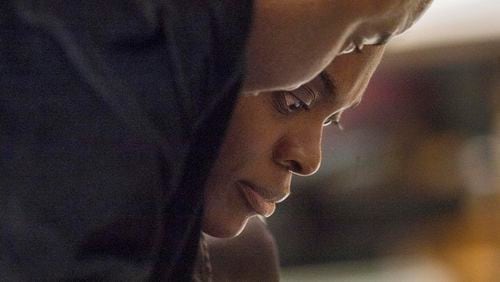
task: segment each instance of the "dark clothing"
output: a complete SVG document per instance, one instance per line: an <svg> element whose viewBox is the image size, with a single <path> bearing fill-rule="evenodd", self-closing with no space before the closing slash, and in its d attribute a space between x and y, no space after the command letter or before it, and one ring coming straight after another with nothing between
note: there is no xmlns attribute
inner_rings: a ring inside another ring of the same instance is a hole
<svg viewBox="0 0 500 282"><path fill-rule="evenodd" d="M0 280L111 280L115 281L150 280L189 281L197 250L202 210L203 184L219 147L241 84L243 72L243 51L250 24L252 1L211 0L143 1L131 0L40 1L1 0L0 8Z"/></svg>

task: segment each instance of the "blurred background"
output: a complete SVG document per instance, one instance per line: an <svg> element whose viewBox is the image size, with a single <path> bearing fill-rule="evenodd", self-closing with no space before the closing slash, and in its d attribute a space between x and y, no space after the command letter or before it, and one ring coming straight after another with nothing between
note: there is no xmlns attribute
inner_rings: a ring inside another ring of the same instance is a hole
<svg viewBox="0 0 500 282"><path fill-rule="evenodd" d="M414 28L393 41L379 69L372 80L361 105L343 115L343 132L333 129L325 130L323 167L315 176L294 181L292 194L268 221L280 249L284 281L500 281L500 0L435 0L433 5Z"/></svg>

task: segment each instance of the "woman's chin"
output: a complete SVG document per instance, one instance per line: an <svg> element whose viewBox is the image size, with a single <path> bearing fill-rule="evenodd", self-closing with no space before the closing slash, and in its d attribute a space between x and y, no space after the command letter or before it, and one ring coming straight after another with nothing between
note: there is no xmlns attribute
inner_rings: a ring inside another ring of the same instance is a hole
<svg viewBox="0 0 500 282"><path fill-rule="evenodd" d="M214 220L204 219L203 224L202 231L207 234L213 237L222 238L230 238L238 236L244 229L248 221L248 218L241 220L234 220L230 221L226 220Z"/></svg>

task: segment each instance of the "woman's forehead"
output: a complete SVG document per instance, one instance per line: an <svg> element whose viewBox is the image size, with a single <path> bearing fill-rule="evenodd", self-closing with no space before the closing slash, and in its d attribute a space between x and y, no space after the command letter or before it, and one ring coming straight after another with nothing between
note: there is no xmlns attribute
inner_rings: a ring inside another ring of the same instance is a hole
<svg viewBox="0 0 500 282"><path fill-rule="evenodd" d="M323 72L330 80L334 82L335 99L339 102L351 105L359 103L363 93L371 77L379 64L385 48L384 46L367 46L362 53L351 53L337 57Z"/></svg>

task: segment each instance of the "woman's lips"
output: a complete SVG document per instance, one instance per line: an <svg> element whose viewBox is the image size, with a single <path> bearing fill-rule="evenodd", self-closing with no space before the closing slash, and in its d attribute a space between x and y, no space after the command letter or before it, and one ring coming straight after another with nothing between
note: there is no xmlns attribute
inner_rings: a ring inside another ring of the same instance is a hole
<svg viewBox="0 0 500 282"><path fill-rule="evenodd" d="M276 205L274 202L269 201L264 198L252 188L252 187L245 183L240 182L239 185L240 191L242 192L248 203L255 211L257 213L265 217L269 217L274 213Z"/></svg>

